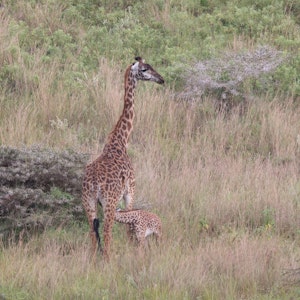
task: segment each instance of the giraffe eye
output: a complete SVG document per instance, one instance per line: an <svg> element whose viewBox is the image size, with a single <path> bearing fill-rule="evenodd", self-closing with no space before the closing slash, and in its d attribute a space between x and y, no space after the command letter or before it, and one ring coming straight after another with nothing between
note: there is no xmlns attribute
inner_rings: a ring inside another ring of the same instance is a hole
<svg viewBox="0 0 300 300"><path fill-rule="evenodd" d="M140 71L145 72L149 69L145 68L144 68Z"/></svg>

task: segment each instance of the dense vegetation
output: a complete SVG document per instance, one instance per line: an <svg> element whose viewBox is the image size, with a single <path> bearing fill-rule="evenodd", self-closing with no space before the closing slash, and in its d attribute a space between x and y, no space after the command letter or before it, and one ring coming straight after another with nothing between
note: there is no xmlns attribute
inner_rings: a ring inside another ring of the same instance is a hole
<svg viewBox="0 0 300 300"><path fill-rule="evenodd" d="M2 66L0 76L1 86L9 90L17 89L20 94L33 92L41 79L39 73L33 72L37 68L48 68L54 64L59 70L57 81L76 88L76 81L84 79L84 74L99 70L99 61L102 57L117 62L123 67L137 54L142 55L154 64L163 67L166 78L170 85L177 85L183 69L196 61L216 57L226 50L238 51L254 47L256 45L267 45L275 47L289 54L290 60L273 75L273 85L268 88L300 95L299 77L300 69L299 46L300 3L292 0L236 1L200 1L196 0L184 1L180 0L170 1L155 0L151 1L97 1L84 0L80 1L68 0L66 1L5 1L2 7L2 40L0 61Z"/></svg>
<svg viewBox="0 0 300 300"><path fill-rule="evenodd" d="M7 0L0 3L0 183L0 230L11 228L10 221L15 225L10 239L3 235L0 251L0 298L15 299L291 299L299 297L300 221L300 2L295 0L151 0L147 1L129 0L64 0L20 1ZM151 247L143 259L136 257L134 248L127 240L122 226L115 224L112 260L110 264L90 260L88 226L80 208L80 167L99 153L122 108L124 68L139 54L167 79L164 87L146 83L140 83L136 96L136 116L128 150L136 170L136 206L147 208L162 217L164 234L163 243L159 248ZM248 104L242 108L233 106L229 111L218 111L214 104L232 80L234 65L251 57L247 65L240 64L242 77L232 89L238 92L237 99ZM205 85L201 93L193 93L201 84L190 80L204 66L208 76L215 75L221 82ZM258 49L269 49L260 61L255 61ZM263 65L274 54L274 69ZM43 233L33 235L36 224L42 224ZM183 92L194 96L181 98ZM254 69L259 65L262 73Z"/></svg>

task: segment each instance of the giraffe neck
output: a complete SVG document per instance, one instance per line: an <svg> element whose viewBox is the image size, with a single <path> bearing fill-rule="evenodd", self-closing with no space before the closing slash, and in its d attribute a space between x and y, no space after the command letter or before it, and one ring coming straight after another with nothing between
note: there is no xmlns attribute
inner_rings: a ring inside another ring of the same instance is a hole
<svg viewBox="0 0 300 300"><path fill-rule="evenodd" d="M114 129L110 134L108 138L108 142L107 145L116 145L121 146L126 148L128 143L129 136L133 128L133 120L135 115L134 110L134 94L137 81L132 74L131 67L128 67L125 73L125 85L124 104L123 111Z"/></svg>

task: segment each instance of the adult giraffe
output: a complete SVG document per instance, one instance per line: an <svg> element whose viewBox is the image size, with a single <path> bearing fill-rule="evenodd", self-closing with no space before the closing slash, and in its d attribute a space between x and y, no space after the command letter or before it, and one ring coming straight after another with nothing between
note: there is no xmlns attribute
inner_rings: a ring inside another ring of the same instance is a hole
<svg viewBox="0 0 300 300"><path fill-rule="evenodd" d="M136 57L136 62L129 66L125 72L125 83L124 106L123 111L118 121L113 130L109 135L103 151L97 159L87 165L83 181L82 198L83 206L86 212L90 228L90 233L93 253L95 253L97 248L97 243L105 258L109 259L112 234L112 227L114 222L116 207L119 202L124 198L126 211L132 209L134 199L135 183L135 179L134 172L131 161L127 153L127 145L130 134L133 128L134 112L134 94L138 80L149 81L153 81L159 84L163 84L164 80L162 76L155 71L150 65L145 63L141 57ZM99 220L97 216L97 207L98 203L102 206L104 217L104 225L103 229L104 243L104 249L101 248L100 236L98 231L99 227Z"/></svg>

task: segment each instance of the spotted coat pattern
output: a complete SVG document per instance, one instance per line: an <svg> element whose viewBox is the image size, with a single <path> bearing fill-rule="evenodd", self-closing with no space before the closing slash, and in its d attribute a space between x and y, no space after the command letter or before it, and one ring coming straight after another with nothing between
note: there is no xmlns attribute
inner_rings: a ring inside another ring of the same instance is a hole
<svg viewBox="0 0 300 300"><path fill-rule="evenodd" d="M144 210L134 209L135 210L123 211L117 210L115 216L115 220L118 222L130 225L130 229L132 234L136 236L140 248L144 248L145 244L145 240L148 235L154 234L157 240L160 240L162 236L162 226L160 218L155 214Z"/></svg>
<svg viewBox="0 0 300 300"><path fill-rule="evenodd" d="M145 63L140 57L136 57L136 62L127 68L125 74L125 82L124 105L122 113L117 123L112 131L109 135L103 150L99 157L86 166L82 187L82 202L89 222L93 253L96 253L98 242L98 247L106 259L109 259L112 234L112 228L114 221L116 207L120 200L124 200L127 211L133 207L135 187L135 179L134 172L131 161L127 153L127 148L128 140L133 128L134 112L134 93L138 80L151 81L161 84L165 83L162 76L155 71L150 65ZM103 225L104 248L102 248L98 230L99 226L99 221L97 215L97 209L98 203L102 206L104 218Z"/></svg>

